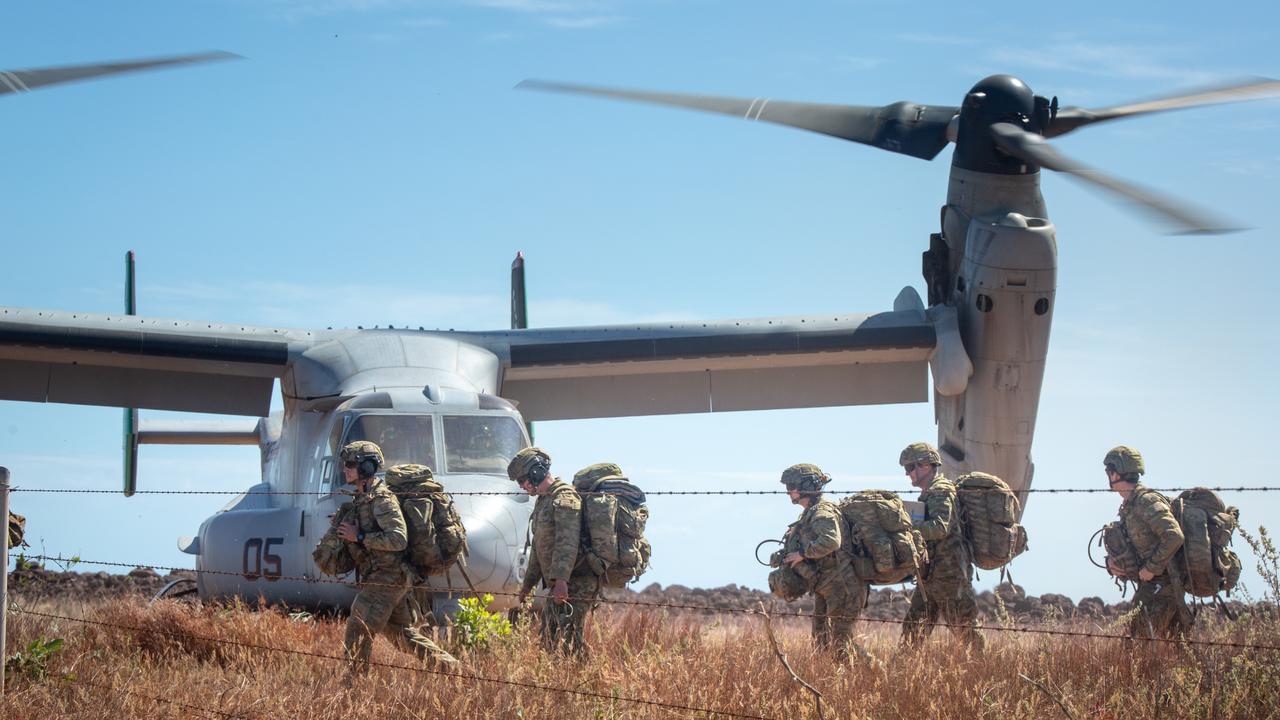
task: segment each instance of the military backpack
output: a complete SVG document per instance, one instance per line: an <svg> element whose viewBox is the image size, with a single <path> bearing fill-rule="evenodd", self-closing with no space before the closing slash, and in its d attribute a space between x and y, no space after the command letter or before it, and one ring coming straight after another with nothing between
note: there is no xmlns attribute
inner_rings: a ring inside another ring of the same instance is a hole
<svg viewBox="0 0 1280 720"><path fill-rule="evenodd" d="M401 464L386 469L386 480L388 487L398 499L405 519L408 536L408 546L405 552L406 558L421 576L445 574L466 551L466 532L452 499L441 483L435 480L429 467L418 464Z"/></svg>
<svg viewBox="0 0 1280 720"><path fill-rule="evenodd" d="M355 569L355 562L345 541L338 537L335 529L343 523L352 520L353 505L350 501L342 504L338 511L332 516L330 529L322 538L313 551L312 555L318 569L325 575L340 576L350 572Z"/></svg>
<svg viewBox="0 0 1280 720"><path fill-rule="evenodd" d="M622 475L617 465L606 463L591 466L575 475L574 486L582 494L581 535L585 564L599 577L603 587L621 588L637 580L648 569L651 556L651 546L644 534L649 513L644 492Z"/></svg>
<svg viewBox="0 0 1280 720"><path fill-rule="evenodd" d="M815 587L818 573L811 562L801 562L793 566L784 563L784 558L791 553L800 551L800 540L797 521L791 524L783 537L781 547L771 555L769 565L774 568L768 576L768 585L772 594L787 602L795 600L803 596Z"/></svg>
<svg viewBox="0 0 1280 720"><path fill-rule="evenodd" d="M10 549L27 545L24 541L25 525L25 517L11 512L8 514L7 523L8 546Z"/></svg>
<svg viewBox="0 0 1280 720"><path fill-rule="evenodd" d="M917 576L921 567L928 562L923 538L915 528L902 500L896 493L879 490L866 490L843 499L838 504L844 523L843 531L850 541L848 547L853 556L855 573L863 580L872 584L892 584L904 582L911 576Z"/></svg>
<svg viewBox="0 0 1280 720"><path fill-rule="evenodd" d="M959 478L956 483L959 511L965 539L973 562L979 568L989 570L1001 568L1027 549L1027 532L1019 522L1020 503L1011 489L999 477L981 472L973 472Z"/></svg>
<svg viewBox="0 0 1280 720"><path fill-rule="evenodd" d="M1122 521L1112 521L1104 526L1100 532L1102 537L1099 542L1105 550L1108 571L1113 573L1115 577L1125 580L1137 581L1139 572L1143 565L1143 561L1130 542Z"/></svg>
<svg viewBox="0 0 1280 720"><path fill-rule="evenodd" d="M1178 520L1184 536L1184 542L1180 551L1184 590L1193 595L1201 597L1214 597L1220 592L1230 592L1239 580L1242 566L1239 557L1229 549L1233 533L1239 523L1238 508L1226 506L1216 494L1207 488L1199 487L1184 491L1170 503L1174 515Z"/></svg>

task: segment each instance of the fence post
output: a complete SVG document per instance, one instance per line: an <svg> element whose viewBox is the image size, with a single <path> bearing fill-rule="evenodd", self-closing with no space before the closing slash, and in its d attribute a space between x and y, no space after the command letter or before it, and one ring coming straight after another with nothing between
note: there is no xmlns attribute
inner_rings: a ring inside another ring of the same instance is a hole
<svg viewBox="0 0 1280 720"><path fill-rule="evenodd" d="M4 666L6 657L7 625L9 602L8 596L9 526L9 491L10 471L4 467L0 467L0 518L3 522L4 527L0 534L0 699L5 695L5 679Z"/></svg>

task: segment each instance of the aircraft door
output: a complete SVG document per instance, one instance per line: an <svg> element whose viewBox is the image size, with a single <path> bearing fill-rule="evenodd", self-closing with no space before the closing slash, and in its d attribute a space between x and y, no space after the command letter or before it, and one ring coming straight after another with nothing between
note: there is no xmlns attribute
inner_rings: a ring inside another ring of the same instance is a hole
<svg viewBox="0 0 1280 720"><path fill-rule="evenodd" d="M348 497L340 491L346 486L339 469L338 450L351 418L349 414L337 414L333 418L322 443L313 457L306 483L307 499L304 503L305 564L307 577L325 580L339 579L321 574L311 559L311 552L330 527L332 516ZM350 589L342 585L331 583L319 583L316 587L317 594L321 599L321 603L342 606L349 604ZM348 581L354 577L343 577Z"/></svg>

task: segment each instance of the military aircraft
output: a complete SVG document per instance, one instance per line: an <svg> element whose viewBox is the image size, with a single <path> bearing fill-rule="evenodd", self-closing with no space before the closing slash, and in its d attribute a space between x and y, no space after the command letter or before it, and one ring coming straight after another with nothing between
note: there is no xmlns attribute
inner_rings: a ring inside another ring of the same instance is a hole
<svg viewBox="0 0 1280 720"><path fill-rule="evenodd" d="M245 415L244 423L190 424L142 422L127 430L127 452L140 443L256 443L262 450L262 480L179 543L195 560L201 598L238 596L301 605L344 605L351 588L322 582L309 554L343 496L334 455L342 443L367 438L383 445L388 461L430 464L451 492L510 493L505 461L530 441L525 424L550 420L927 401L931 374L940 441L950 473L977 467L1002 476L1021 492L1031 485L1031 448L1056 284L1056 240L1039 192L1039 166L1068 170L1169 214L1197 232L1218 226L1066 160L1043 145L1043 138L1100 120L1266 92L1275 84L1262 81L1104 111L1059 110L1012 77L996 76L976 85L959 108L906 104L865 108L699 98L684 104L802 127L918 157L933 158L949 141L957 144L942 226L924 257L929 306L908 286L886 312L617 326L528 328L525 320L522 257L513 266L511 328L488 331L447 331L399 328L329 330L253 327L201 321L12 308L0 308L0 399ZM469 574L480 591L511 592L518 587L524 562L528 498L503 494L458 496L470 543ZM446 598L462 585L458 576L432 579L432 587ZM277 382L284 411L268 415ZM638 99L671 101L679 96L630 94ZM133 489L132 463L127 464L126 490Z"/></svg>

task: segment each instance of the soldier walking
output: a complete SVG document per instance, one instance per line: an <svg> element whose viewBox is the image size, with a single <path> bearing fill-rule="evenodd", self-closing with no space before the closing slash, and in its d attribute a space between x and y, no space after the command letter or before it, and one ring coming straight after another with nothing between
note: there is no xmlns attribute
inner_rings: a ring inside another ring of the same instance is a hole
<svg viewBox="0 0 1280 720"><path fill-rule="evenodd" d="M1146 472L1142 456L1137 450L1127 446L1116 446L1104 456L1104 467L1111 489L1123 498L1119 515L1125 534L1142 565L1136 580L1137 588L1133 601L1137 613L1130 623L1130 636L1136 638L1171 638L1191 628L1193 617L1186 604L1179 570L1173 561L1184 540L1184 535L1167 499L1157 492L1142 485L1139 478ZM1122 576L1120 568L1109 557L1108 568L1113 575Z"/></svg>
<svg viewBox="0 0 1280 720"><path fill-rule="evenodd" d="M335 517L335 521L317 546L316 555L318 562L322 554L336 554L344 549L349 556L360 579L359 591L352 603L345 633L344 646L351 663L350 676L367 674L375 634L383 632L402 649L410 650L431 667L455 669L459 661L417 630L418 612L410 592L412 575L403 555L408 543L407 527L398 500L376 474L384 462L381 450L377 444L365 440L346 444L340 451L344 480L354 487L353 500Z"/></svg>
<svg viewBox="0 0 1280 720"><path fill-rule="evenodd" d="M899 462L913 486L921 490L918 500L925 505L925 518L915 526L927 543L928 562L917 579L903 627L903 645L913 648L932 632L940 617L944 623L950 626L955 636L977 652L985 648L983 637L976 630L978 611L972 579L972 567L964 540L959 510L956 485L941 474L941 456L932 445L918 441L906 447L901 453Z"/></svg>
<svg viewBox="0 0 1280 720"><path fill-rule="evenodd" d="M816 465L805 463L789 466L780 476L792 503L803 507L802 515L790 528L784 546L797 548L782 557L782 562L812 582L812 592L815 598L812 636L817 646L834 654L840 663L847 663L852 650L865 660L871 661L871 655L853 639L854 623L868 600L869 585L855 575L849 545L852 539L844 537L841 512L835 504L823 498L821 490L831 479Z"/></svg>
<svg viewBox="0 0 1280 720"><path fill-rule="evenodd" d="M551 457L541 448L529 447L518 452L508 466L508 475L522 490L537 498L531 518L532 550L518 599L522 605L539 583L551 589L551 599L543 605L541 620L544 647L551 651L585 656L584 632L586 619L594 608L599 590L599 581L586 562L581 549L581 498L571 485L551 475Z"/></svg>

